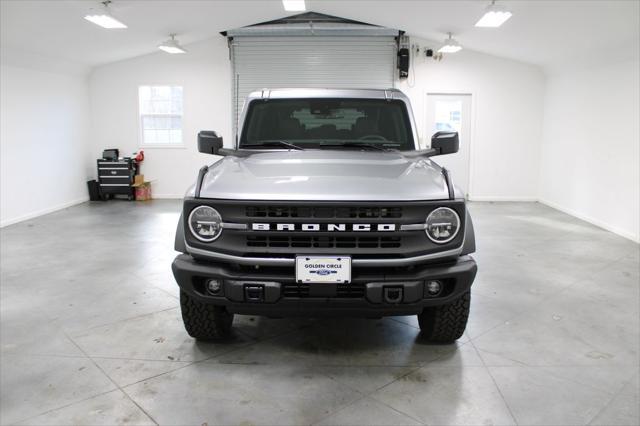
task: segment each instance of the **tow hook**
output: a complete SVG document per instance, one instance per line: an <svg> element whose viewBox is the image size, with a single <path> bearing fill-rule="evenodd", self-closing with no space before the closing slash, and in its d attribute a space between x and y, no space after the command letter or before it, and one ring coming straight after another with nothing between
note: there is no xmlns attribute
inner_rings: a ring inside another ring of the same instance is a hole
<svg viewBox="0 0 640 426"><path fill-rule="evenodd" d="M245 293L245 300L249 302L260 302L264 301L264 285L245 285L244 289Z"/></svg>
<svg viewBox="0 0 640 426"><path fill-rule="evenodd" d="M383 291L384 295L384 299L386 303L395 304L400 303L403 299L403 287L384 287Z"/></svg>

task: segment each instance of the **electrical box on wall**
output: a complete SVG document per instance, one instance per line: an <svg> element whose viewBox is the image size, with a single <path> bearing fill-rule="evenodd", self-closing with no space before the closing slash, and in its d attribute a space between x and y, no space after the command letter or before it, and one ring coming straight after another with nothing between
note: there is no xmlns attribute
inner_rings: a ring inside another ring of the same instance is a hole
<svg viewBox="0 0 640 426"><path fill-rule="evenodd" d="M410 59L410 44L409 37L404 35L398 36L397 66L399 73L399 78L402 79L409 77Z"/></svg>

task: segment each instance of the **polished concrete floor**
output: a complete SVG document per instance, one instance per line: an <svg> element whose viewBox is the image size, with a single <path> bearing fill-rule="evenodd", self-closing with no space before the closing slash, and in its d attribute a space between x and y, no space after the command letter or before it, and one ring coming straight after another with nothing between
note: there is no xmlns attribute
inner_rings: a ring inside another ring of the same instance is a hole
<svg viewBox="0 0 640 426"><path fill-rule="evenodd" d="M453 345L430 345L421 340L414 317L400 317L377 320L343 319L319 320L236 317L236 339L224 344L198 344L183 331L171 269L173 235L180 206L178 201L87 203L1 230L1 389L0 424L171 424L175 425L254 424L405 424L637 425L640 421L638 410L639 328L639 245L536 203L472 203L471 208L477 231L479 273L473 289L471 318L465 337Z"/></svg>

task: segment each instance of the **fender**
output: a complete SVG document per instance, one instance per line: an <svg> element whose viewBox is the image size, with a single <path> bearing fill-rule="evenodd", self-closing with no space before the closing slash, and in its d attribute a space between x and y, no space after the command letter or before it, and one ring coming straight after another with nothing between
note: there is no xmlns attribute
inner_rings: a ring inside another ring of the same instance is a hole
<svg viewBox="0 0 640 426"><path fill-rule="evenodd" d="M464 209L466 210L465 231L464 242L462 250L461 255L469 254L475 252L476 250L475 238L475 234L472 220L470 215L468 209Z"/></svg>
<svg viewBox="0 0 640 426"><path fill-rule="evenodd" d="M182 212L177 225L177 228L175 238L174 247L175 251L183 253L187 253L185 242L184 231L184 223Z"/></svg>

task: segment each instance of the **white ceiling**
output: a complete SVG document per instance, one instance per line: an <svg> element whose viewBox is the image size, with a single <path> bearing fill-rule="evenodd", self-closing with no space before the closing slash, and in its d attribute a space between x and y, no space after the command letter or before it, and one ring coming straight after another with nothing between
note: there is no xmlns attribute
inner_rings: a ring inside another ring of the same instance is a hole
<svg viewBox="0 0 640 426"><path fill-rule="evenodd" d="M446 31L452 31L465 48L539 65L548 69L572 63L588 64L600 61L638 58L640 50L640 0L560 0L502 1L515 15L499 29L474 28L474 24L489 1L425 0L307 0L307 9L323 13L404 30L410 35L433 40L442 40ZM0 0L0 43L3 49L47 56L89 67L150 53L172 32L177 32L182 45L220 35L220 31L280 18L293 13L283 11L281 0L114 0L113 13L130 27L126 30L104 30L82 19L88 8L97 3L91 0Z"/></svg>

